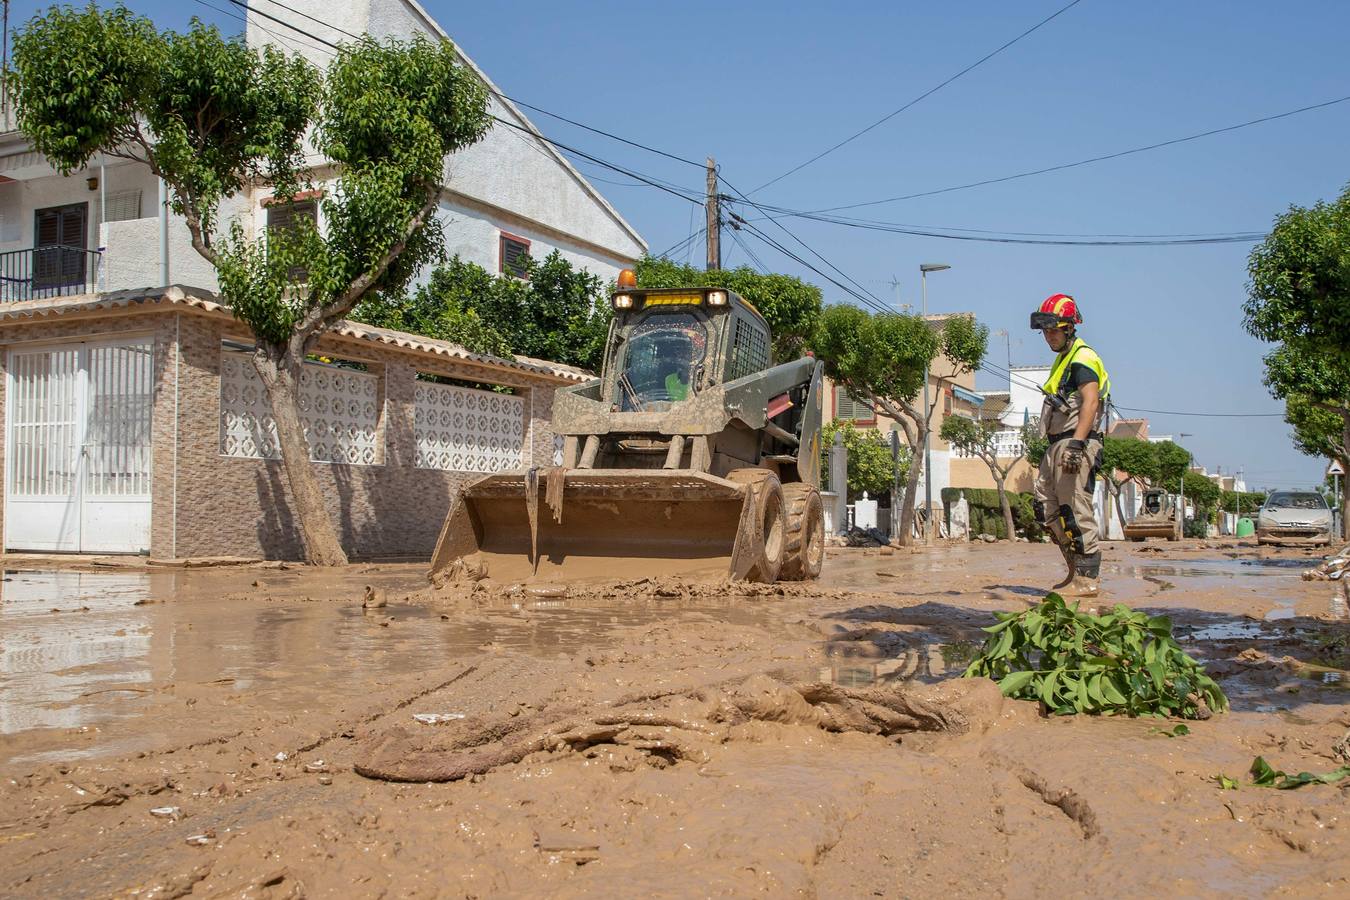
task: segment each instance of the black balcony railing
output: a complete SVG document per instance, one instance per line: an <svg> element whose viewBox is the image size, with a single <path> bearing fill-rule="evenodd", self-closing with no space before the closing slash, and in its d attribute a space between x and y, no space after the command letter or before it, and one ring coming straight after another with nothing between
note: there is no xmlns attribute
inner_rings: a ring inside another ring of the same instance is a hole
<svg viewBox="0 0 1350 900"><path fill-rule="evenodd" d="M101 251L65 246L50 246L0 253L0 303L75 295L96 292L101 260Z"/></svg>

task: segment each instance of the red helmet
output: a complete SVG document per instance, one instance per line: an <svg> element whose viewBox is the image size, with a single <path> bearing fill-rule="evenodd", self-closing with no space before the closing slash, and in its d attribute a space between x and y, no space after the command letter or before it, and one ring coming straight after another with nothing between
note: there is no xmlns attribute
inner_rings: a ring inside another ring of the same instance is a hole
<svg viewBox="0 0 1350 900"><path fill-rule="evenodd" d="M1056 294L1047 298L1040 306L1039 310L1031 314L1031 329L1038 330L1074 325L1082 323L1082 316L1073 297L1066 294Z"/></svg>

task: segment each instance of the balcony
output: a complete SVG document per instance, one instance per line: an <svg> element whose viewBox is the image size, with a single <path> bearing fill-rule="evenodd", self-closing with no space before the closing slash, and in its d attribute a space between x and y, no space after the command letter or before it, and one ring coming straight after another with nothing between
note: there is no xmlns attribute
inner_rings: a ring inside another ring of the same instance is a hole
<svg viewBox="0 0 1350 900"><path fill-rule="evenodd" d="M50 246L16 250L0 253L0 302L12 302L80 295L97 291L102 270L102 252L69 246Z"/></svg>

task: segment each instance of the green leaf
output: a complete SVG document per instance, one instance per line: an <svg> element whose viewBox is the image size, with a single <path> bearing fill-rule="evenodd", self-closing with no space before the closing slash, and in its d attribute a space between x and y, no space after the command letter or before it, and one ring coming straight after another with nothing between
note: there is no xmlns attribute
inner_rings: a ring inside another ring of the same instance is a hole
<svg viewBox="0 0 1350 900"><path fill-rule="evenodd" d="M1276 779L1285 774L1274 769L1259 755L1254 760L1250 768L1250 773L1253 779L1253 783L1259 786L1272 786Z"/></svg>
<svg viewBox="0 0 1350 900"><path fill-rule="evenodd" d="M1253 785L1284 790L1295 789L1308 784L1332 784L1350 776L1350 766L1344 766L1330 772L1321 774L1302 772L1291 776L1270 766L1261 756L1254 758L1250 771L1253 778Z"/></svg>
<svg viewBox="0 0 1350 900"><path fill-rule="evenodd" d="M1041 680L1038 692L1039 699L1049 708L1055 708L1056 704L1055 695L1055 691L1062 673L1062 669L1056 669Z"/></svg>
<svg viewBox="0 0 1350 900"><path fill-rule="evenodd" d="M1222 790L1240 790L1239 782L1221 773L1211 776L1218 784Z"/></svg>
<svg viewBox="0 0 1350 900"><path fill-rule="evenodd" d="M1030 684L1036 674L1034 671L1020 671L1009 674L997 683L1004 696L1013 696Z"/></svg>

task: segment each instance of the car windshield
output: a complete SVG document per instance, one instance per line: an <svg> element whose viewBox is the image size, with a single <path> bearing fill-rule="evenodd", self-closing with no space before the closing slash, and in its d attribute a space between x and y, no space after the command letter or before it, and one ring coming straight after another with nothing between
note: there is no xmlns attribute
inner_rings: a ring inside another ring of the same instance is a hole
<svg viewBox="0 0 1350 900"><path fill-rule="evenodd" d="M1273 509L1297 509L1320 510L1328 508L1324 499L1320 494L1309 492L1272 493L1267 503L1267 507Z"/></svg>
<svg viewBox="0 0 1350 900"><path fill-rule="evenodd" d="M618 387L622 411L641 411L653 403L666 403L686 400L695 390L695 371L706 355L707 332L702 322L692 313L653 313L633 329L629 336Z"/></svg>

